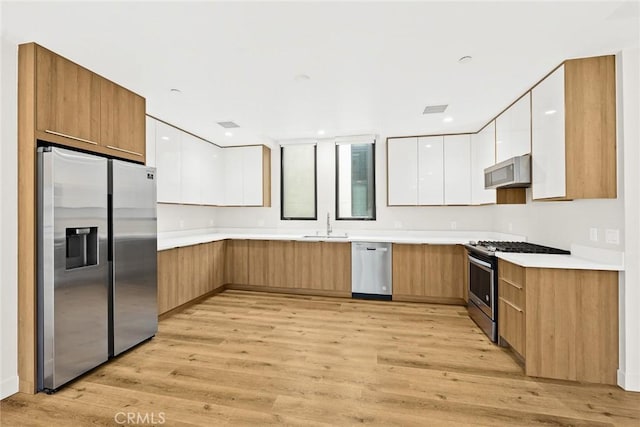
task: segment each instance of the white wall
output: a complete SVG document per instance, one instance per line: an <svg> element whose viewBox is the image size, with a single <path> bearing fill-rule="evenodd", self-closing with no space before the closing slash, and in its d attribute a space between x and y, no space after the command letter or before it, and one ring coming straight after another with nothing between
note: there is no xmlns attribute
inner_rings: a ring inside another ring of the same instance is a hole
<svg viewBox="0 0 640 427"><path fill-rule="evenodd" d="M216 215L216 208L207 206L169 204L159 203L157 207L157 219L158 217L157 228L159 233L171 231L181 231L194 230L214 227Z"/></svg>
<svg viewBox="0 0 640 427"><path fill-rule="evenodd" d="M623 114L619 128L623 137L624 165L624 185L625 263L626 271L621 275L620 286L620 364L618 374L618 383L627 390L640 391L640 311L638 307L640 303L640 174L638 170L640 163L640 134L638 122L640 118L640 50L635 48L623 51L621 61L618 62L618 70L621 77L623 94L619 99Z"/></svg>
<svg viewBox="0 0 640 427"><path fill-rule="evenodd" d="M12 41L2 32L0 38L0 194L0 400L18 391L17 360L17 44ZM2 4L0 1L0 28L5 28L2 24Z"/></svg>

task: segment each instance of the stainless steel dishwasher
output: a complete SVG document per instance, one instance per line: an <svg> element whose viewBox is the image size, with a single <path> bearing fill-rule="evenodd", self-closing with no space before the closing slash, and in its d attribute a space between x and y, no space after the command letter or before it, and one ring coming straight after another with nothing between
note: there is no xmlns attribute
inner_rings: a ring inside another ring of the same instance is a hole
<svg viewBox="0 0 640 427"><path fill-rule="evenodd" d="M392 300L392 248L391 243L359 242L352 242L352 297L357 298L375 299Z"/></svg>

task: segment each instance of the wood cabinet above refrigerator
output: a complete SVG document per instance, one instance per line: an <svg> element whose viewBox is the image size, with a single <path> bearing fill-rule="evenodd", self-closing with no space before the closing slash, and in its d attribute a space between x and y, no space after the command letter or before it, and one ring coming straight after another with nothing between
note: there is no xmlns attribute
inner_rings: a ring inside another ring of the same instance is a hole
<svg viewBox="0 0 640 427"><path fill-rule="evenodd" d="M22 50L29 48L35 50L35 55L23 57L23 62L30 61L25 68L33 78L32 82L33 90L27 95L34 97L35 115L35 135L37 139L92 152L143 163L145 162L145 99L138 95L65 58L34 43L21 45Z"/></svg>

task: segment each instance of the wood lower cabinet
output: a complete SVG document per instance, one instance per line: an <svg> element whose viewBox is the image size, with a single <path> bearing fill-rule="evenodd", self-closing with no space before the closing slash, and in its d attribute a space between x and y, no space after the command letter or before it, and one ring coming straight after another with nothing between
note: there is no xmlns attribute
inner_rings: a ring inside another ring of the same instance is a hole
<svg viewBox="0 0 640 427"><path fill-rule="evenodd" d="M501 262L499 268L498 290L499 294L498 303L499 319L498 323L499 335L502 345L510 345L523 359L526 355L525 303L526 299L525 290L525 268L513 264Z"/></svg>
<svg viewBox="0 0 640 427"><path fill-rule="evenodd" d="M458 245L393 244L392 252L393 258L393 299L397 300L454 303L463 304L465 297L464 286L465 282L466 256L463 247Z"/></svg>
<svg viewBox="0 0 640 427"><path fill-rule="evenodd" d="M524 358L526 374L531 376L596 383L616 384L618 363L618 273L613 271L525 268L500 260L499 265L499 334Z"/></svg>
<svg viewBox="0 0 640 427"><path fill-rule="evenodd" d="M225 241L218 241L166 250L158 252L158 313L162 314L211 292L223 285Z"/></svg>
<svg viewBox="0 0 640 427"><path fill-rule="evenodd" d="M158 314L164 313L178 306L179 276L179 266L178 249L167 250L159 251L157 257L157 291Z"/></svg>
<svg viewBox="0 0 640 427"><path fill-rule="evenodd" d="M248 241L248 279L247 283L227 282L237 285L245 284L251 287L261 287L284 291L289 290L303 292L307 290L314 290L322 293L334 295L347 296L351 294L351 250L350 243L317 242L283 241ZM229 276L235 275L229 271ZM226 264L231 268L231 264Z"/></svg>
<svg viewBox="0 0 640 427"><path fill-rule="evenodd" d="M228 240L226 244L225 253L225 265L224 280L225 284L229 284L244 285L249 284L249 249L252 241L246 240Z"/></svg>

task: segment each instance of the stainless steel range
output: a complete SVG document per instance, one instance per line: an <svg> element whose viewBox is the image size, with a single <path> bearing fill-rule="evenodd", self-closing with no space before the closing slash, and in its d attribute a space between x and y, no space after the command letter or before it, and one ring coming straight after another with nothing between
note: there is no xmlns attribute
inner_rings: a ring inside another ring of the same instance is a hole
<svg viewBox="0 0 640 427"><path fill-rule="evenodd" d="M471 242L465 245L468 251L469 285L469 294L468 309L470 317L475 321L493 342L497 342L498 336L498 262L495 253L499 252L545 254L570 254L569 251L523 242L495 241Z"/></svg>

